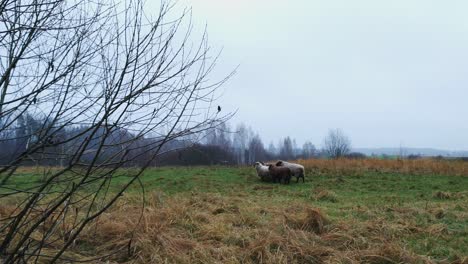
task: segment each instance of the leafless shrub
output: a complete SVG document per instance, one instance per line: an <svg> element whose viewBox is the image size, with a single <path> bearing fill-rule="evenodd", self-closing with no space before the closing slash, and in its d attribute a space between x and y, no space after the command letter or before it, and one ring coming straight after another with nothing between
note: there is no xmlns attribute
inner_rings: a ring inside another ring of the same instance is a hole
<svg viewBox="0 0 468 264"><path fill-rule="evenodd" d="M324 140L324 150L330 158L339 158L345 156L350 152L351 146L351 142L349 138L345 135L341 129L330 129L327 136Z"/></svg>
<svg viewBox="0 0 468 264"><path fill-rule="evenodd" d="M175 17L172 4L162 0L157 16L153 18L144 12L144 1L133 0L118 4L112 1L66 0L8 1L0 2L0 142L3 154L0 170L0 200L15 198L21 201L16 208L0 218L0 259L6 263L31 262L42 260L50 263L73 259L65 253L77 240L81 232L114 204L130 185L138 182L138 177L159 155L170 150L165 147L168 143L195 135L229 119L231 114L223 115L214 109L217 89L225 80L209 84L208 79L218 57L210 55L206 33L202 34L197 44L191 42L192 28L189 10ZM26 181L18 171L24 165L37 166ZM17 186L18 181L28 183Z"/></svg>

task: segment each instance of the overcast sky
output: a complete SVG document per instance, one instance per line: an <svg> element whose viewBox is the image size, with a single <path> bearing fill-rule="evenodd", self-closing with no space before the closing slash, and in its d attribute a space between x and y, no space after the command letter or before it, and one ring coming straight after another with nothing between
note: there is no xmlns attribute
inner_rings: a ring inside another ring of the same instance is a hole
<svg viewBox="0 0 468 264"><path fill-rule="evenodd" d="M192 7L195 23L199 26L207 23L211 47L224 50L218 65L217 74L224 74L239 64L238 73L224 86L225 92L221 102L224 111L239 111L232 123L244 122L260 133L266 144L288 135L296 139L300 145L307 139L320 146L329 128L341 128L351 139L354 147L430 147L457 150L468 149L468 18L468 1L391 0L293 0L285 1L263 0L182 0L177 4Z"/></svg>

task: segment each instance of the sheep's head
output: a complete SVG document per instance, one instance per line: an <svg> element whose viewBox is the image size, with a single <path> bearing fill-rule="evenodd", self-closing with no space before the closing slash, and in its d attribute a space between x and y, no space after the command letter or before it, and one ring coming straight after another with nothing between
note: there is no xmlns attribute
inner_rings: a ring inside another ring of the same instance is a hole
<svg viewBox="0 0 468 264"><path fill-rule="evenodd" d="M253 166L254 167L260 166L262 164L259 162L255 162Z"/></svg>
<svg viewBox="0 0 468 264"><path fill-rule="evenodd" d="M283 160L282 162L281 160L277 162L276 165L277 166L283 166Z"/></svg>

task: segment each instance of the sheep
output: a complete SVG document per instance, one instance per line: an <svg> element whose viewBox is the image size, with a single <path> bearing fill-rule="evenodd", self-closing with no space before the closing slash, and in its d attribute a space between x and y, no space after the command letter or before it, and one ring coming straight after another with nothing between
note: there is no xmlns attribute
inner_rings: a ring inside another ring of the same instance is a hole
<svg viewBox="0 0 468 264"><path fill-rule="evenodd" d="M282 179L284 184L289 184L291 179L292 173L290 169L286 167L279 167L272 164L271 163L268 167L269 173L271 176L273 180L273 182L277 182L277 180L280 184Z"/></svg>
<svg viewBox="0 0 468 264"><path fill-rule="evenodd" d="M290 169L292 173L292 176L296 177L296 183L300 182L299 181L299 178L302 178L304 184L305 180L305 171L304 166L303 166L299 164L286 162L286 161L279 160L276 164L276 166L282 166L286 167Z"/></svg>
<svg viewBox="0 0 468 264"><path fill-rule="evenodd" d="M257 172L257 174L261 179L263 181L270 179L271 179L269 171L268 166L267 166L261 162L255 162L254 166Z"/></svg>

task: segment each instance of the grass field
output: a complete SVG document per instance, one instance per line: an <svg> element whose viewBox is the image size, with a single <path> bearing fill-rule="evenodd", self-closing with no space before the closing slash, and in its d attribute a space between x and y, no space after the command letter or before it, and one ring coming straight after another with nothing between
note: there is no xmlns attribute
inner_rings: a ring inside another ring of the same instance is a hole
<svg viewBox="0 0 468 264"><path fill-rule="evenodd" d="M364 170L358 171L322 170L314 166L307 167L305 184L293 182L289 185L284 185L260 182L252 167L190 167L150 169L141 177L146 193L146 207L141 215L140 187L136 185L131 187L117 204L86 229L71 250L77 258L95 256L125 247L108 260L112 262L145 263L413 263L468 263L468 177L464 176L411 173ZM116 179L112 186L117 189L121 183ZM16 185L27 184L16 181ZM127 242L133 237L132 244Z"/></svg>

